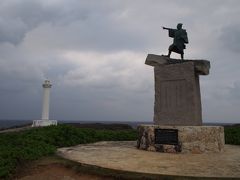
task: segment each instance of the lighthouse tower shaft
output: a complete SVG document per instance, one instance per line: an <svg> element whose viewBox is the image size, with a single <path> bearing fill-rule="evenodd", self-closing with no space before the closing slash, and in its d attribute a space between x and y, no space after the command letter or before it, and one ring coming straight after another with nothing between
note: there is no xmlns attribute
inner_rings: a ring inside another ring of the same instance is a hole
<svg viewBox="0 0 240 180"><path fill-rule="evenodd" d="M49 111L50 95L50 90L52 86L52 85L49 80L45 80L43 84L42 85L43 89L43 93L42 116L41 120L33 120L33 122L32 127L47 126L53 125L57 125L57 120L49 120Z"/></svg>
<svg viewBox="0 0 240 180"><path fill-rule="evenodd" d="M49 120L49 111L50 95L50 88L53 86L51 85L49 80L45 80L44 84L42 85L43 87L43 100L42 115L42 120Z"/></svg>

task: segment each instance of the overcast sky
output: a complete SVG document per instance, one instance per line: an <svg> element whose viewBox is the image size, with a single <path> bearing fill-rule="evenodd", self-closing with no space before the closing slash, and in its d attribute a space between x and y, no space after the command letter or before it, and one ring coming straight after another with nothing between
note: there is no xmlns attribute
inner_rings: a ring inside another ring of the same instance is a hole
<svg viewBox="0 0 240 180"><path fill-rule="evenodd" d="M167 33L160 28L164 26L175 28L178 22L183 23L183 28L187 29L189 40L185 54L185 59L206 59L211 61L210 75L200 77L203 113L203 122L235 122L240 123L240 23L240 0L233 0L181 0L117 0L85 0L0 0L0 119L41 119L42 93L41 85L46 78L50 79L53 85L51 93L50 118L58 120L127 121L152 121L153 117L154 91L154 83L153 68L144 64L147 54L166 54L168 47L172 42ZM172 57L180 57L174 53Z"/></svg>

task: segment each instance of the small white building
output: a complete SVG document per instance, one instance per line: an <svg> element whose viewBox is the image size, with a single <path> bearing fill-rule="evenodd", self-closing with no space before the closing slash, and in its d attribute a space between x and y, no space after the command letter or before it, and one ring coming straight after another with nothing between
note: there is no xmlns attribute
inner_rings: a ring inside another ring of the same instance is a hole
<svg viewBox="0 0 240 180"><path fill-rule="evenodd" d="M49 120L49 110L50 94L50 90L52 86L52 85L49 80L45 80L42 86L43 88L43 98L42 115L42 119L40 120L33 120L33 122L32 127L45 126L53 125L57 125L57 120Z"/></svg>

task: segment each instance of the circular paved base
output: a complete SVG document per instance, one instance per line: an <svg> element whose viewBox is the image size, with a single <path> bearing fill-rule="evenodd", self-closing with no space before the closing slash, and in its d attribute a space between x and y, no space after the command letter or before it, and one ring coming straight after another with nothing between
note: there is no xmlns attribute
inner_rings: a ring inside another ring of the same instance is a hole
<svg viewBox="0 0 240 180"><path fill-rule="evenodd" d="M58 149L58 154L65 158L85 164L107 168L116 170L129 171L141 173L145 173L167 175L187 176L208 177L225 177L240 178L240 146L226 145L225 146L224 152L217 153L197 154L174 154L145 151L136 148L136 142L97 142L99 143L88 144Z"/></svg>

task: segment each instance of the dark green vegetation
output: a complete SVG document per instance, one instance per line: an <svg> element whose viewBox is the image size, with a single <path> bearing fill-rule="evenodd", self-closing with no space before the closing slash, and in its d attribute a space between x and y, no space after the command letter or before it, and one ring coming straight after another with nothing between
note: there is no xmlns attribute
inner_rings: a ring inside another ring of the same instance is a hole
<svg viewBox="0 0 240 180"><path fill-rule="evenodd" d="M225 135L225 143L227 144L240 145L240 126L234 125L236 126L228 126L224 127Z"/></svg>
<svg viewBox="0 0 240 180"><path fill-rule="evenodd" d="M57 126L53 126L41 128L35 128L18 132L4 133L0 134L0 179L9 177L15 170L17 166L21 166L27 162L38 159L45 156L51 155L55 153L57 148L71 146L79 144L90 143L101 141L116 141L137 140L137 131L129 128L126 130L119 130L119 127L107 126L101 130L97 128L93 129L95 127L89 128L78 128L73 126L67 125L59 125ZM240 145L240 126L226 126L225 129L225 138L226 144Z"/></svg>
<svg viewBox="0 0 240 180"><path fill-rule="evenodd" d="M66 124L71 125L75 127L82 128L100 129L111 130L129 130L133 128L130 125L126 124L111 124L95 123L81 123L83 124L77 123L68 123Z"/></svg>
<svg viewBox="0 0 240 180"><path fill-rule="evenodd" d="M0 179L8 176L13 173L16 167L22 164L27 161L37 159L41 157L49 155L54 154L57 148L71 146L79 144L87 143L91 143L99 141L118 141L137 140L137 134L136 130L117 130L119 131L107 130L84 129L66 125L59 125L57 126L53 126L41 128L36 128L23 131L19 132L5 133L0 134Z"/></svg>

